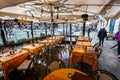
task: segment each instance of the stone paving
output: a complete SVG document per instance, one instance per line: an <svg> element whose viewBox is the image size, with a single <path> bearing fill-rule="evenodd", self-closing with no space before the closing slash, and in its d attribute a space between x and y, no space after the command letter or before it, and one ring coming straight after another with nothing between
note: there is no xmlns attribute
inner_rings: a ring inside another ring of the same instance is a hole
<svg viewBox="0 0 120 80"><path fill-rule="evenodd" d="M113 74L120 80L120 58L117 58L117 47L113 47L115 48L111 49L112 45L113 46L118 42L114 41L109 41L105 40L104 44L103 48L102 46L103 51L100 57L99 58L98 65L99 69L101 69L106 70L112 73ZM97 41L98 43L97 33L95 32L91 32L90 36L93 38L92 42L93 46Z"/></svg>

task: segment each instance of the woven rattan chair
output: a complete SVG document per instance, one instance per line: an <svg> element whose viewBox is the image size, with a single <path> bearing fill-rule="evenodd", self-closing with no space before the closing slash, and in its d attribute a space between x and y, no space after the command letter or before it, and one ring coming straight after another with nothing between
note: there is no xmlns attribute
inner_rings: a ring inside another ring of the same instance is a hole
<svg viewBox="0 0 120 80"><path fill-rule="evenodd" d="M99 59L100 56L102 52L102 48L101 50L100 47L97 53L97 58Z"/></svg>
<svg viewBox="0 0 120 80"><path fill-rule="evenodd" d="M40 61L40 62L44 60L42 60L44 57L48 60L49 55L48 57L47 52L47 46L44 45L40 51L39 52L37 57L38 61L38 65L39 63L39 59Z"/></svg>
<svg viewBox="0 0 120 80"><path fill-rule="evenodd" d="M75 69L79 70L89 75L92 73L92 66L86 63L82 62L77 62L79 63L74 63L71 67Z"/></svg>
<svg viewBox="0 0 120 80"><path fill-rule="evenodd" d="M10 48L6 47L7 48L3 48L2 53L5 53L10 51Z"/></svg>
<svg viewBox="0 0 120 80"><path fill-rule="evenodd" d="M52 72L58 69L65 68L66 67L64 63L60 60L55 60L51 62L49 66L48 64L48 72Z"/></svg>
<svg viewBox="0 0 120 80"><path fill-rule="evenodd" d="M27 71L31 69L36 63L34 62L36 62L36 58L37 54L34 54L31 60L25 60L21 63L22 64L18 66L17 69L19 71Z"/></svg>
<svg viewBox="0 0 120 80"><path fill-rule="evenodd" d="M97 70L91 73L93 74L89 75L96 80L118 80L113 74L105 70Z"/></svg>
<svg viewBox="0 0 120 80"><path fill-rule="evenodd" d="M0 64L0 71L3 71L3 66L1 61Z"/></svg>
<svg viewBox="0 0 120 80"><path fill-rule="evenodd" d="M93 47L96 53L97 51L98 53L99 47L99 43L96 43Z"/></svg>

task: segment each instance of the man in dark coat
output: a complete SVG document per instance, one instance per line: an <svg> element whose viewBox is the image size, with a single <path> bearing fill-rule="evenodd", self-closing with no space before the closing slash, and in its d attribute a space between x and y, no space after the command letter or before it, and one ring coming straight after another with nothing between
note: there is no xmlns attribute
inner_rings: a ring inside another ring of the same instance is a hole
<svg viewBox="0 0 120 80"><path fill-rule="evenodd" d="M103 45L101 46L103 46L104 42L104 38L107 36L107 32L106 32L105 28L101 28L99 32L98 33L99 42L99 46Z"/></svg>

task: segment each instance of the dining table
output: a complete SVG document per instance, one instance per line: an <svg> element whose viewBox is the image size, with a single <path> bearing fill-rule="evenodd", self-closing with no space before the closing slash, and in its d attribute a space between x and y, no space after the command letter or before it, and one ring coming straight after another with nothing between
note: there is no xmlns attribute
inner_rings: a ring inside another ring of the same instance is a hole
<svg viewBox="0 0 120 80"><path fill-rule="evenodd" d="M92 44L89 42L83 42L77 41L76 44L77 46L81 46L92 47Z"/></svg>
<svg viewBox="0 0 120 80"><path fill-rule="evenodd" d="M30 44L25 46L24 47L23 45L22 50L26 50L30 52L30 54L38 53L42 48L44 45L45 44Z"/></svg>
<svg viewBox="0 0 120 80"><path fill-rule="evenodd" d="M71 67L74 63L75 64L79 62L83 62L88 64L93 67L92 68L93 71L97 69L97 65L98 59L97 58L97 54L94 50L94 49L91 44L90 42L78 42L81 43L85 43L81 45L75 45L75 46L72 51L70 57L70 65ZM77 44L77 43L76 42L76 44ZM86 43L88 44L85 44ZM88 47L85 47L86 46Z"/></svg>
<svg viewBox="0 0 120 80"><path fill-rule="evenodd" d="M52 40L48 38L49 39L45 40L39 41L39 44L43 44L47 46L52 46L56 44L55 40Z"/></svg>
<svg viewBox="0 0 120 80"><path fill-rule="evenodd" d="M0 61L2 64L3 69L4 73L4 78L5 80L9 80L9 72L13 69L17 68L26 58L27 60L30 55L30 53L28 51L24 50L16 50L14 51L5 53L0 55Z"/></svg>
<svg viewBox="0 0 120 80"><path fill-rule="evenodd" d="M81 41L79 42L90 42L89 38L87 37L82 36L78 36L77 41L77 42Z"/></svg>
<svg viewBox="0 0 120 80"><path fill-rule="evenodd" d="M85 73L75 69L67 68L61 68L63 69L59 69L52 72L47 75L43 80L94 80L94 79L90 77Z"/></svg>

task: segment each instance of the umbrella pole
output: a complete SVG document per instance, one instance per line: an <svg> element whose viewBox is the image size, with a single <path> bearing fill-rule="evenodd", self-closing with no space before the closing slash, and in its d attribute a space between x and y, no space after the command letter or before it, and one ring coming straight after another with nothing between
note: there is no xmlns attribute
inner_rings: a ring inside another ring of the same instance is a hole
<svg viewBox="0 0 120 80"><path fill-rule="evenodd" d="M50 5L51 7L51 33L52 37L54 35L53 24L53 20L54 22L53 17L53 13L52 8L52 4Z"/></svg>
<svg viewBox="0 0 120 80"><path fill-rule="evenodd" d="M72 24L70 24L70 45L72 45L72 39L71 34L72 30L71 32L72 28Z"/></svg>
<svg viewBox="0 0 120 80"><path fill-rule="evenodd" d="M83 25L83 36L85 36L85 30L86 22L84 20Z"/></svg>
<svg viewBox="0 0 120 80"><path fill-rule="evenodd" d="M66 34L65 45L67 45L67 22L66 25Z"/></svg>

